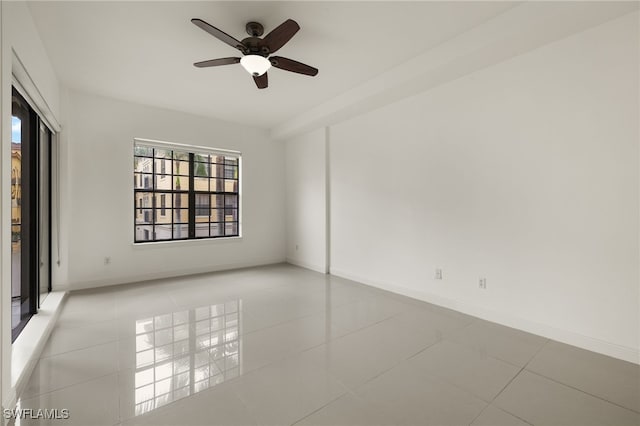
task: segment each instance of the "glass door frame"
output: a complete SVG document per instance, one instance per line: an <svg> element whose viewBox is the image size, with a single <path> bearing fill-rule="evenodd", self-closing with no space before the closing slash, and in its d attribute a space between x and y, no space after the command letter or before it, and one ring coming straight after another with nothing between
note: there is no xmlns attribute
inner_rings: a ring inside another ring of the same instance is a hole
<svg viewBox="0 0 640 426"><path fill-rule="evenodd" d="M20 186L21 191L20 216L20 306L19 321L15 326L12 319L12 343L16 339L33 315L37 313L40 303L40 265L42 261L41 243L47 244L48 254L48 265L42 265L48 268L46 288L51 292L51 245L52 235L51 231L52 165L52 153L53 133L23 95L12 85L12 116L18 116L21 120L21 135ZM43 225L41 218L42 206L46 211L47 220L46 241L43 242L41 233ZM43 190L48 192L46 206L41 205ZM49 148L45 150L47 158L42 158L42 144L48 144ZM45 170L48 176L40 176ZM13 314L13 293L12 295L12 316ZM42 138L41 133L48 137Z"/></svg>

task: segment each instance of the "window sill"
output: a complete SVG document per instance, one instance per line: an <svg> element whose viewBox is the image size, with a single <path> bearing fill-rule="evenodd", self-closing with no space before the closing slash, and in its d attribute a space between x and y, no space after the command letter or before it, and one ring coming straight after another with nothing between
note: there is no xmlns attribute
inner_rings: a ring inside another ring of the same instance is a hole
<svg viewBox="0 0 640 426"><path fill-rule="evenodd" d="M131 243L134 249L147 249L162 248L186 246L228 243L241 242L244 236L235 236L233 237L205 238L201 239L166 241L157 241L151 242Z"/></svg>
<svg viewBox="0 0 640 426"><path fill-rule="evenodd" d="M49 293L40 308L37 314L33 315L13 344L11 356L11 377L12 387L15 391L17 396L21 394L39 359L43 349L54 327L60 312L67 293L63 291L54 291Z"/></svg>

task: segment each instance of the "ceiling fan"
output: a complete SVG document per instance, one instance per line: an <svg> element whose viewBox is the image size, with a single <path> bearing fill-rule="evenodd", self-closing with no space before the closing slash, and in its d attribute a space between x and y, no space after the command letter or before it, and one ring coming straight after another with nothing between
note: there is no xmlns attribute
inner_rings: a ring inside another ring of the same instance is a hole
<svg viewBox="0 0 640 426"><path fill-rule="evenodd" d="M293 20L288 19L269 33L264 38L260 38L264 32L263 26L256 22L250 22L246 24L246 31L250 36L240 41L200 19L194 18L191 22L223 42L238 50L245 56L241 57L231 57L214 59L193 63L198 68L235 64L240 63L252 76L258 88L263 89L268 86L267 70L272 66L288 71L311 76L317 75L318 69L290 59L278 56L270 56L287 43L301 27Z"/></svg>

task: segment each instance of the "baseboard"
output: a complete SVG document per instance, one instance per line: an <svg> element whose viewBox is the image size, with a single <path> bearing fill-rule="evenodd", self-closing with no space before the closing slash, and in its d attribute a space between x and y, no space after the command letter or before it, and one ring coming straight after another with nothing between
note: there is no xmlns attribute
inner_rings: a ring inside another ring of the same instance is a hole
<svg viewBox="0 0 640 426"><path fill-rule="evenodd" d="M210 265L199 268L191 268L171 271L149 272L148 273L94 280L79 280L70 283L67 289L72 291L97 288L115 285L135 283L159 279L177 278L178 277L230 270L270 265L286 262L284 258L278 257L274 258L255 259L249 261L216 265Z"/></svg>
<svg viewBox="0 0 640 426"><path fill-rule="evenodd" d="M420 300L457 311L506 326L518 329L550 339L640 365L640 349L620 345L577 333L573 331L559 328L501 312L492 310L476 305L458 301L440 296L427 292L396 285L391 283L372 280L340 269L331 268L330 274L355 281L394 293Z"/></svg>
<svg viewBox="0 0 640 426"><path fill-rule="evenodd" d="M287 257L286 260L287 263L307 269L311 270L325 274L327 273L325 265L321 265L300 260Z"/></svg>

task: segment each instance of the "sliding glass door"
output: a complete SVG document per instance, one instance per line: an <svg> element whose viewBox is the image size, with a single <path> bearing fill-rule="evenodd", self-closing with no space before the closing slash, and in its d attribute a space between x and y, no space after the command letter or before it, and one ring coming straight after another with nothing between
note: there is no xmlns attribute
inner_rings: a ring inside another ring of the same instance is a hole
<svg viewBox="0 0 640 426"><path fill-rule="evenodd" d="M16 338L33 314L37 312L41 299L49 292L51 271L50 252L50 200L51 188L50 181L51 133L42 122L34 110L14 87L12 93L11 191L11 235L12 333L12 341Z"/></svg>

